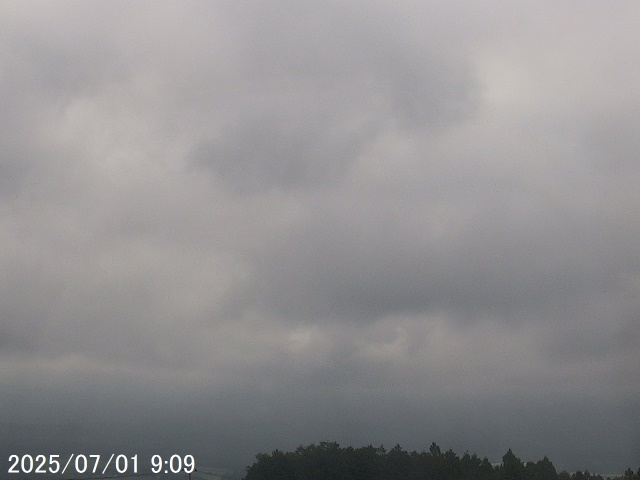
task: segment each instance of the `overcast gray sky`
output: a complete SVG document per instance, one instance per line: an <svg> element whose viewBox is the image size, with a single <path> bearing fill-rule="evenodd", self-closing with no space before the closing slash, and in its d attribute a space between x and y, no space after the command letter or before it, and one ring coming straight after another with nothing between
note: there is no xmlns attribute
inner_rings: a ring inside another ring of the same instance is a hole
<svg viewBox="0 0 640 480"><path fill-rule="evenodd" d="M613 473L640 466L640 58L639 2L293 1L186 1L0 2L0 392L0 446L4 455L22 449L54 453L104 451L193 453L200 464L243 467L257 454L325 440L356 446L370 444L421 450L431 443L499 460L509 447L525 461L548 456L558 468Z"/></svg>

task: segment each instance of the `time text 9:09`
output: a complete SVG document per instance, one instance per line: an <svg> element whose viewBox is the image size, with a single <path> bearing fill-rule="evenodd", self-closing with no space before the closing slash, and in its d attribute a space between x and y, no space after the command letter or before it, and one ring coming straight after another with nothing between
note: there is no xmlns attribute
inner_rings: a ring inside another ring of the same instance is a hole
<svg viewBox="0 0 640 480"><path fill-rule="evenodd" d="M192 473L195 469L195 460L193 455L189 455L181 456L177 454L173 454L167 460L160 455L155 454L151 458L151 471L154 473L178 473L182 472L187 473Z"/></svg>

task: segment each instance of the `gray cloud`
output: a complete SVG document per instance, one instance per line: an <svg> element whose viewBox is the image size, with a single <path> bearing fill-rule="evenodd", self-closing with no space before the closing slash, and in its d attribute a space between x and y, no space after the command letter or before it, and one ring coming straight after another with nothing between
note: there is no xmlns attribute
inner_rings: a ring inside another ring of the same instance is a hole
<svg viewBox="0 0 640 480"><path fill-rule="evenodd" d="M297 3L281 10L254 6L246 21L247 11L233 12L230 19L251 25L243 44L247 52L235 68L241 77L236 87L228 91L219 108L218 129L193 153L197 165L211 168L223 180L243 192L275 187L289 188L299 186L307 189L321 181L341 179L382 131L392 125L410 129L436 128L469 115L474 106L474 94L470 71L463 63L438 51L405 46L399 24L398 31L371 19L362 19L361 12L352 5L309 6L302 8Z"/></svg>
<svg viewBox="0 0 640 480"><path fill-rule="evenodd" d="M637 118L634 5L616 11L589 4L487 6L365 3L251 3L165 2L154 4L73 3L61 6L35 2L2 11L2 121L4 137L0 150L0 342L0 451L169 451L180 448L207 464L243 468L255 453L328 439L347 444L386 444L421 450L434 441L461 453L467 450L498 460L508 447L527 460L548 455L558 467L612 473L639 465L638 371L640 260L635 129Z"/></svg>

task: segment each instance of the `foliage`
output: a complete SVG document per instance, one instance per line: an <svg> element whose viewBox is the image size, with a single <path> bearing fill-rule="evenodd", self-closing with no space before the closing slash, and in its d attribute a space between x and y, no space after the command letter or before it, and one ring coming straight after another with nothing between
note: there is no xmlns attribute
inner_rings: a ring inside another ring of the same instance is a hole
<svg viewBox="0 0 640 480"><path fill-rule="evenodd" d="M444 452L436 443L432 443L427 451L417 452L407 452L397 445L390 450L370 445L358 448L349 447L343 448L337 442L325 442L316 445L300 446L293 452L274 451L270 454L260 453L256 456L256 461L247 468L246 480L515 480L605 480L602 476L580 471L570 473L563 471L558 473L550 460L545 456L541 461L524 463L509 449L502 458L502 464L492 465L486 457L482 458L466 452L460 457L450 449ZM624 475L612 480L640 480L640 468L636 473L628 468Z"/></svg>

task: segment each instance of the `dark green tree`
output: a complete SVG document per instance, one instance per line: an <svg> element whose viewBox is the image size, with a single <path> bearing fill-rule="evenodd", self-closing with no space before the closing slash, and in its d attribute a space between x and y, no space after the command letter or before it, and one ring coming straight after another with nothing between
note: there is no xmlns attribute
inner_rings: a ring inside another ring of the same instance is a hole
<svg viewBox="0 0 640 480"><path fill-rule="evenodd" d="M284 453L276 449L271 455L265 454L260 454L256 455L257 461L247 469L246 480L259 480L263 479L278 480L288 480L297 477L297 468L295 454L289 453Z"/></svg>
<svg viewBox="0 0 640 480"><path fill-rule="evenodd" d="M571 480L571 475L565 470L564 470L558 473L558 480Z"/></svg>
<svg viewBox="0 0 640 480"><path fill-rule="evenodd" d="M500 471L500 480L524 480L524 467L521 460L513 454L512 450L510 448L502 458L502 465Z"/></svg>
<svg viewBox="0 0 640 480"><path fill-rule="evenodd" d="M411 458L410 454L402 449L397 443L392 449L387 452L382 467L381 472L384 477L389 480L405 480L410 476L411 466Z"/></svg>
<svg viewBox="0 0 640 480"><path fill-rule="evenodd" d="M342 452L338 443L334 442L322 442L317 446L313 444L307 447L299 447L297 451L301 457L300 465L300 469L298 477L301 480L350 480Z"/></svg>
<svg viewBox="0 0 640 480"><path fill-rule="evenodd" d="M556 469L553 464L546 455L544 458L537 462L537 476L536 480L558 480L558 475Z"/></svg>

